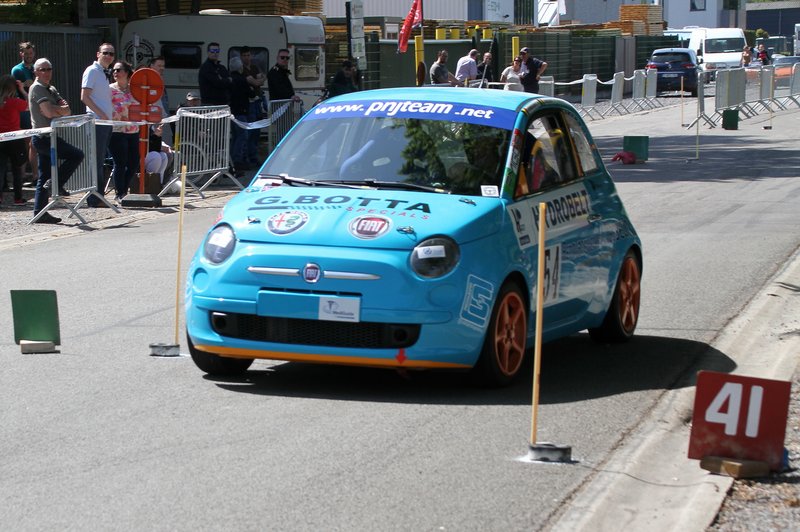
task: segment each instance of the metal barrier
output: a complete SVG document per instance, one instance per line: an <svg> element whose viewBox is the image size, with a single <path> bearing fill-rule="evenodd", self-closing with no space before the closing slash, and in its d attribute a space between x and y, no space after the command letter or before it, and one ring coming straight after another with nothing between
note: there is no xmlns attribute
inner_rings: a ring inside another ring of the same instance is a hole
<svg viewBox="0 0 800 532"><path fill-rule="evenodd" d="M202 106L200 107L186 107L178 110L174 149L175 153L174 166L175 172L172 178L162 189L158 196L166 195L174 183L181 179L180 173L183 166L186 165L186 183L204 199L203 191L221 177L229 177L241 190L243 186L230 170L230 140L231 114L228 106ZM204 184L199 185L200 180L209 175L211 176Z"/></svg>
<svg viewBox="0 0 800 532"><path fill-rule="evenodd" d="M645 103L652 108L659 107L663 105L657 100L657 89L658 71L654 68L646 70L645 85Z"/></svg>
<svg viewBox="0 0 800 532"><path fill-rule="evenodd" d="M95 121L93 115L86 114L52 119L51 123L50 142L50 186L51 197L48 203L29 223L33 223L57 204L64 205L70 212L69 217L75 216L85 225L85 220L78 211L90 196L94 196L118 213L121 211L106 200L102 193L97 190L97 175L95 136ZM59 176L59 170L64 170L63 163L67 150L72 151L77 150L82 153L82 160L66 182L59 186L64 176ZM71 195L83 193L82 197L74 206L64 200L58 189L62 188ZM59 147L63 151L59 157Z"/></svg>
<svg viewBox="0 0 800 532"><path fill-rule="evenodd" d="M268 106L268 115L270 122L268 129L268 144L270 153L289 130L299 119L303 114L303 106L302 102L296 102L292 100L270 100Z"/></svg>
<svg viewBox="0 0 800 532"><path fill-rule="evenodd" d="M626 107L630 110L631 107L635 107L645 111L649 106L646 101L646 76L645 71L640 69L641 70L635 70L633 74L633 86L632 99L629 107Z"/></svg>
<svg viewBox="0 0 800 532"><path fill-rule="evenodd" d="M596 113L600 119L604 116L596 109L597 91L597 85L598 79L596 74L584 74L582 82L581 101L579 112L583 115L591 119L594 119L592 113Z"/></svg>
<svg viewBox="0 0 800 532"><path fill-rule="evenodd" d="M743 68L735 69L724 69L717 72L715 76L716 80L715 95L715 111L720 116L724 110L731 109L738 109L747 117L754 115L754 110L749 106L745 104L746 78L746 74Z"/></svg>
<svg viewBox="0 0 800 532"><path fill-rule="evenodd" d="M789 87L789 93L787 96L783 97L781 103L786 107L791 102L800 107L800 100L797 99L800 97L800 64L793 64L792 71Z"/></svg>
<svg viewBox="0 0 800 532"><path fill-rule="evenodd" d="M555 83L554 76L541 76L539 82L539 94L546 96L554 97L555 93Z"/></svg>
<svg viewBox="0 0 800 532"><path fill-rule="evenodd" d="M623 112L627 113L627 110L623 102L624 98L624 87L625 79L624 72L616 72L613 78L610 104L609 108L604 111L603 116L607 115L613 112L617 112L620 116Z"/></svg>
<svg viewBox="0 0 800 532"><path fill-rule="evenodd" d="M712 128L716 127L714 117L708 116L705 112L705 89L706 83L705 79L707 74L704 72L698 72L697 91L697 117L686 127L689 129L702 120L710 127Z"/></svg>
<svg viewBox="0 0 800 532"><path fill-rule="evenodd" d="M773 65L767 65L761 67L759 78L759 91L758 100L756 104L761 106L767 111L772 111L771 104L777 105L780 109L787 109L779 101L775 99L775 76L774 72L775 68Z"/></svg>

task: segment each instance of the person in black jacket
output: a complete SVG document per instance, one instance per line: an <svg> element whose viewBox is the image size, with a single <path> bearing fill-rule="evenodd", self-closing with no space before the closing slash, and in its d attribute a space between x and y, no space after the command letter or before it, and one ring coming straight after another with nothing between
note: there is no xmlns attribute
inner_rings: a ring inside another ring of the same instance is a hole
<svg viewBox="0 0 800 532"><path fill-rule="evenodd" d="M230 91L232 83L228 70L219 60L219 56L221 49L219 43L212 42L207 45L207 59L201 66L199 70L198 77L201 98L204 105L228 105L230 102Z"/></svg>
<svg viewBox="0 0 800 532"><path fill-rule="evenodd" d="M358 91L357 80L357 69L351 61L346 60L342 62L342 67L333 78L328 91L330 97Z"/></svg>
<svg viewBox="0 0 800 532"><path fill-rule="evenodd" d="M232 80L230 110L236 120L244 124L248 124L249 96L250 92L249 85L243 71L243 61L238 57L233 57L230 61L230 71ZM233 122L231 129L233 137L231 151L231 157L237 177L243 176L245 170L249 169L247 162L247 146L248 130Z"/></svg>
<svg viewBox="0 0 800 532"><path fill-rule="evenodd" d="M286 100L291 99L298 102L301 98L295 94L290 77L289 65L290 53L288 49L279 49L277 57L277 63L268 71L267 80L270 100Z"/></svg>

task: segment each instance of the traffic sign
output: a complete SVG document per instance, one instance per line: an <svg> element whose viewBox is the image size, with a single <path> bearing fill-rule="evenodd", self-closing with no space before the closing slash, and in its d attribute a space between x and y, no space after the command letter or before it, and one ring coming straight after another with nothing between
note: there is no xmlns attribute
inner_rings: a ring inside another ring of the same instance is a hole
<svg viewBox="0 0 800 532"><path fill-rule="evenodd" d="M153 69L149 68L142 68L135 71L131 76L129 83L132 96L141 104L146 105L152 104L160 100L164 87L163 81L159 73Z"/></svg>
<svg viewBox="0 0 800 532"><path fill-rule="evenodd" d="M702 370L698 375L688 457L694 459L713 456L725 458L761 461L767 463L770 469L776 471L781 469L791 386L790 382L765 379Z"/></svg>

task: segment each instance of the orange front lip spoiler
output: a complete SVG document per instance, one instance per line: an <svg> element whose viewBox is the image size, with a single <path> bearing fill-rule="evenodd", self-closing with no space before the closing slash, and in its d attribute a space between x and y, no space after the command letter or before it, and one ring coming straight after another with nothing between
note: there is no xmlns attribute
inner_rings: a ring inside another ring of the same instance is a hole
<svg viewBox="0 0 800 532"><path fill-rule="evenodd" d="M402 351L398 351L398 356L391 359L370 357L338 356L313 353L301 353L255 350L217 346L195 345L196 349L217 355L234 358L281 360L285 361L329 364L389 368L420 369L468 369L472 367L464 364L422 360L408 360Z"/></svg>

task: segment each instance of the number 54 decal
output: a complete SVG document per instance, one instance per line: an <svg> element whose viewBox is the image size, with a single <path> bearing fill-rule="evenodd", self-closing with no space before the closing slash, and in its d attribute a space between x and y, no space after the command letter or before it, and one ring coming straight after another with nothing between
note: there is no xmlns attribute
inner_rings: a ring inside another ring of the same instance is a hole
<svg viewBox="0 0 800 532"><path fill-rule="evenodd" d="M561 274L561 244L545 248L544 257L543 303L543 307L557 302L559 293ZM533 300L535 303L536 289L534 285L532 302Z"/></svg>

